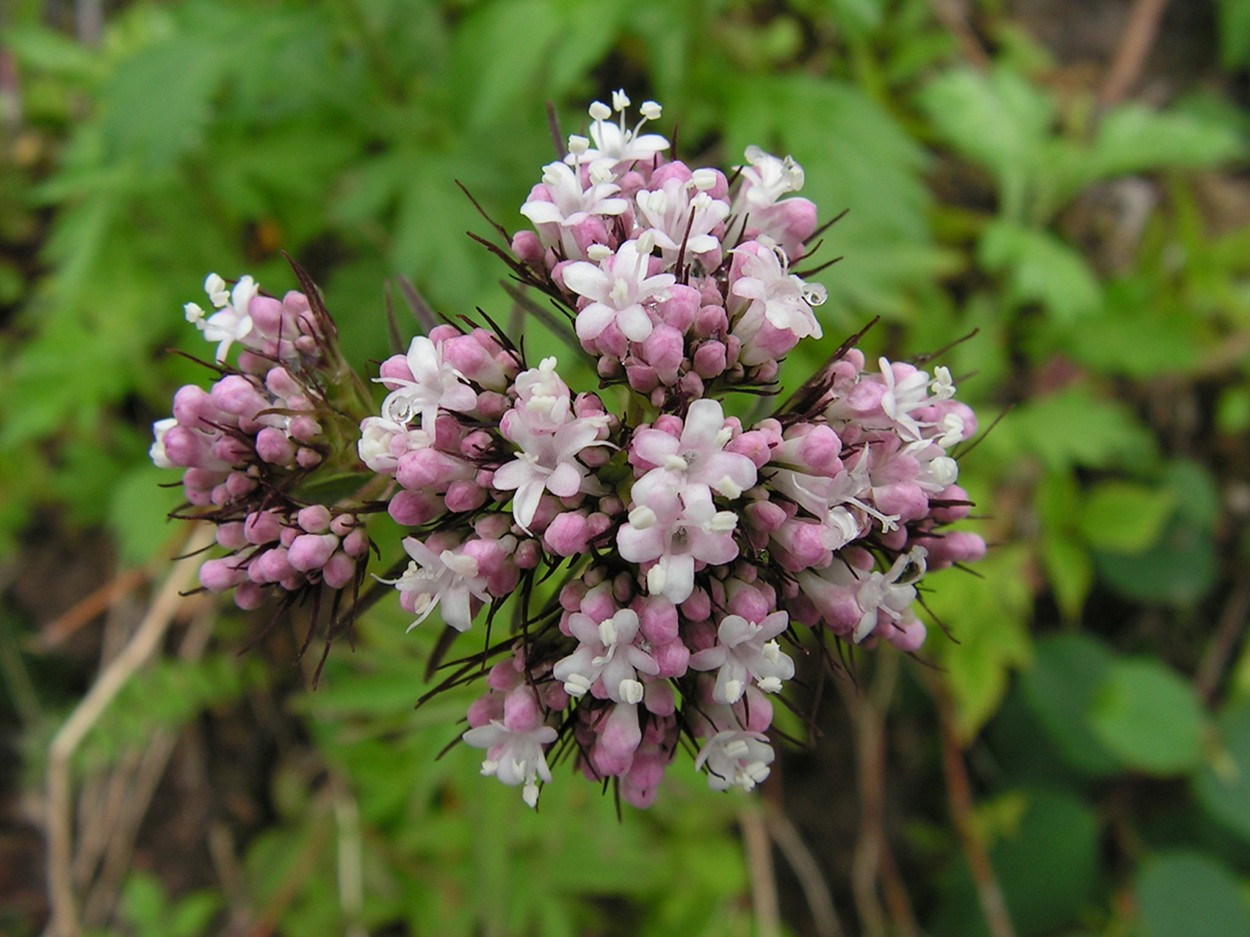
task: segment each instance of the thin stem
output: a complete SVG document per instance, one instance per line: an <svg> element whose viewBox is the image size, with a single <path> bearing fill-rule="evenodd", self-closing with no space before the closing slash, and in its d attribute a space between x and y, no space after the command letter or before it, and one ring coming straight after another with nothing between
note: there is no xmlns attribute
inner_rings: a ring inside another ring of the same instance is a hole
<svg viewBox="0 0 1250 937"><path fill-rule="evenodd" d="M978 901L992 937L1015 937L1015 932L1002 891L989 858L988 851L975 822L973 795L961 744L956 731L953 703L942 679L936 676L928 682L939 712L943 767L952 818L974 881Z"/></svg>

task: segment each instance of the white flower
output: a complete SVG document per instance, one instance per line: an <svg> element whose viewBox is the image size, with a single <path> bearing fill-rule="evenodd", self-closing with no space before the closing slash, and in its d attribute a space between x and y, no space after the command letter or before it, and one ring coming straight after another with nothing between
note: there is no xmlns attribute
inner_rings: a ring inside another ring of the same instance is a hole
<svg viewBox="0 0 1250 937"><path fill-rule="evenodd" d="M633 341L643 341L652 333L653 323L643 304L666 299L666 289L677 281L673 274L648 275L648 265L654 241L652 234L644 234L640 239L624 242L614 254L603 261L602 266L584 261L572 262L563 271L564 281L569 290L592 301L577 313L575 325L578 336L583 342L594 339L611 323L615 323L625 337Z"/></svg>
<svg viewBox="0 0 1250 937"><path fill-rule="evenodd" d="M719 703L734 704L744 695L748 679L752 679L761 690L771 693L780 692L783 681L793 677L795 670L793 660L781 650L775 637L787 628L788 614L784 611L776 611L757 624L737 615L727 615L718 625L718 644L692 654L689 663L691 669L703 671L717 669L717 677L712 698Z"/></svg>
<svg viewBox="0 0 1250 937"><path fill-rule="evenodd" d="M467 730L461 738L470 746L487 749L487 757L482 763L481 774L488 776L492 775L508 786L523 785L522 796L526 804L532 808L536 806L539 794L537 781L550 782L553 777L546 762L544 747L557 739L557 731L548 725L520 732L510 730L501 722L493 720L488 724Z"/></svg>
<svg viewBox="0 0 1250 937"><path fill-rule="evenodd" d="M253 322L248 310L251 301L258 293L259 287L251 276L242 276L231 291L227 293L225 281L215 273L209 275L205 282L205 290L217 311L206 318L203 309L195 303L185 303L184 310L187 321L194 323L208 341L218 343L215 359L219 362L224 360L232 343L243 339L252 331Z"/></svg>
<svg viewBox="0 0 1250 937"><path fill-rule="evenodd" d="M166 454L164 446L164 438L169 429L178 424L176 418L170 417L154 422L153 427L154 440L149 451L149 455L153 463L160 468L170 468L175 467Z"/></svg>
<svg viewBox="0 0 1250 937"><path fill-rule="evenodd" d="M907 553L899 556L889 570L884 573L875 571L859 581L855 596L862 613L860 620L852 636L854 642L859 643L876 629L882 615L898 623L910 608L916 596L915 583L925 574L927 552L923 547L915 546Z"/></svg>
<svg viewBox="0 0 1250 937"><path fill-rule="evenodd" d="M562 498L597 490L597 482L577 457L583 449L595 445L608 445L597 437L609 418L605 415L572 419L552 432L538 430L529 424L524 410L514 409L504 414L500 432L519 447L515 460L501 466L494 474L494 486L499 489L516 491L513 501L513 515L517 523L528 532L544 490Z"/></svg>
<svg viewBox="0 0 1250 937"><path fill-rule="evenodd" d="M729 203L712 197L705 191L690 191L698 188L694 180L683 182L677 179L668 179L660 190L639 191L635 197L640 213L640 224L645 223L660 248L666 262L674 262L684 244L687 256L707 253L719 247L721 242L710 232L723 222L729 213Z"/></svg>
<svg viewBox="0 0 1250 937"><path fill-rule="evenodd" d="M477 395L454 368L443 360L441 347L425 336L418 336L412 340L405 360L414 379L410 381L391 377L378 378L374 381L399 385L383 400L382 413L383 419L405 426L419 416L421 430L433 434L439 408L460 412L469 412L477 406Z"/></svg>
<svg viewBox="0 0 1250 937"><path fill-rule="evenodd" d="M731 287L732 295L749 300L750 304L734 327L733 332L745 342L755 336L765 319L776 329L788 330L798 337L822 338L822 331L811 307L825 302L827 293L823 286L808 283L788 272L788 261L780 248L760 240L761 245L772 248L750 253L742 268L742 274Z"/></svg>
<svg viewBox="0 0 1250 937"><path fill-rule="evenodd" d="M768 777L775 755L764 734L733 730L719 732L706 742L696 759L695 765L696 771L707 767L709 787L715 790L725 790L731 787L738 787L748 792Z"/></svg>
<svg viewBox="0 0 1250 937"><path fill-rule="evenodd" d="M527 425L537 432L553 432L568 421L572 405L570 389L555 371L557 360L554 356L542 359L539 368L524 371L515 379L515 386L518 396L517 408L524 411Z"/></svg>
<svg viewBox="0 0 1250 937"><path fill-rule="evenodd" d="M485 577L480 575L476 558L445 549L436 554L417 538L408 537L401 542L411 559L406 571L395 580L379 580L394 585L400 592L413 594L413 612L418 616L408 628L417 627L441 603L443 620L449 626L461 632L468 630L471 624L471 596L485 601L489 600Z"/></svg>
<svg viewBox="0 0 1250 937"><path fill-rule="evenodd" d="M589 132L593 147L575 147L570 139L570 154L566 158L567 162L599 161L612 166L648 160L669 147L669 141L658 134L640 134L641 129L648 121L659 119L662 113L661 105L653 101L644 101L639 110L641 118L632 129L627 128L625 113L631 102L622 89L612 94L612 109L601 102L594 102L588 110L593 122ZM613 110L620 114L619 123L609 123Z"/></svg>
<svg viewBox="0 0 1250 937"><path fill-rule="evenodd" d="M589 188L583 188L578 173L561 162L555 162L544 167L541 187L536 187L536 191L545 192L549 199L533 196L523 204L520 210L534 225L544 246L551 247L560 246L567 258L581 257L580 249L570 229L594 215L614 216L624 213L629 206L628 200L616 197L620 190L619 186L592 173Z"/></svg>
<svg viewBox="0 0 1250 937"><path fill-rule="evenodd" d="M643 688L638 678L638 672L655 675L660 667L652 656L634 642L639 632L639 616L631 609L621 609L610 618L596 624L589 616L579 612L571 615L568 624L570 633L581 642L575 651L555 664L552 675L563 683L570 696L579 697L586 694L597 680L602 679L604 690L609 698L618 703L636 704L641 700Z"/></svg>

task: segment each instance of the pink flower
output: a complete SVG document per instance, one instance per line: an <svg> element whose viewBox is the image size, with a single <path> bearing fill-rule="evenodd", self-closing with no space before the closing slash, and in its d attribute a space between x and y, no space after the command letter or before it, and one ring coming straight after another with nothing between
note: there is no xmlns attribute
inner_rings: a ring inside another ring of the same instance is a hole
<svg viewBox="0 0 1250 937"><path fill-rule="evenodd" d="M376 380L391 385L397 385L383 401L381 414L385 419L405 426L418 416L422 431L433 433L440 408L460 412L468 412L475 408L478 396L461 378L458 372L443 360L441 347L423 335L413 339L405 360L412 379L388 376Z"/></svg>
<svg viewBox="0 0 1250 937"><path fill-rule="evenodd" d="M709 498L697 498L688 504L684 503L675 485L656 485L649 491L647 503L635 506L629 513L627 523L618 530L617 543L622 558L635 563L655 562L646 575L647 588L651 595L663 595L675 604L683 603L694 592L695 561L719 565L732 562L740 552L733 536L737 523L737 516L731 511L717 511Z"/></svg>
<svg viewBox="0 0 1250 937"><path fill-rule="evenodd" d="M661 301L667 297L666 290L677 281L673 274L648 275L652 238L644 234L639 240L625 242L599 266L582 260L564 267L563 276L567 289L591 301L578 312L575 325L578 336L584 343L597 338L609 324L615 324L630 341L642 341L651 334L653 322L643 304Z"/></svg>
<svg viewBox="0 0 1250 937"><path fill-rule="evenodd" d="M598 438L609 418L605 415L571 419L553 432L541 432L529 424L524 410L514 409L505 413L501 426L502 434L518 446L516 458L500 467L494 474L493 485L502 491L514 491L513 514L517 523L528 532L536 514L544 490L560 498L572 497L580 492L593 493L598 490L598 483L589 473L589 469L576 458L586 447L608 444Z"/></svg>
<svg viewBox="0 0 1250 937"><path fill-rule="evenodd" d="M694 401L689 407L679 437L657 429L640 429L630 443L630 461L637 466L654 466L651 472L663 472L673 478L662 479L649 473L635 485L635 500L644 499L651 484L674 484L684 491L690 487L702 486L728 498L736 498L756 483L757 473L754 463L747 456L724 450L734 433L726 424L720 401L705 398Z"/></svg>
<svg viewBox="0 0 1250 937"><path fill-rule="evenodd" d="M785 611L777 611L765 617L757 624L737 615L727 615L718 626L717 644L691 655L689 666L695 670L718 670L712 698L719 703L733 704L743 696L749 679L762 690L771 693L780 692L783 681L792 678L795 672L793 660L782 651L774 638L786 629L789 617Z"/></svg>
<svg viewBox="0 0 1250 937"><path fill-rule="evenodd" d="M461 737L470 746L487 749L487 757L482 763L481 774L494 777L509 786L523 786L522 797L526 804L532 808L536 806L539 794L537 781L550 782L553 777L546 761L544 747L556 740L558 734L554 728L544 725L525 731L514 731L498 720L491 720L488 724L467 730Z"/></svg>
<svg viewBox="0 0 1250 937"><path fill-rule="evenodd" d="M437 606L442 605L442 617L447 625L462 632L470 628L472 616L471 597L483 601L489 600L486 577L480 574L477 558L452 549L444 549L438 554L416 538L408 537L401 542L411 559L406 571L394 580L381 580L395 585L407 601L407 606L417 616L408 630L422 623Z"/></svg>

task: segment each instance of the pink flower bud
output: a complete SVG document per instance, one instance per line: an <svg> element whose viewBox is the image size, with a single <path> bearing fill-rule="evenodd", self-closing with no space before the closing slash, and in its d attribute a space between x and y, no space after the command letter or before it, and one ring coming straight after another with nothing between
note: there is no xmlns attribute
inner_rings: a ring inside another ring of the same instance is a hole
<svg viewBox="0 0 1250 937"><path fill-rule="evenodd" d="M304 534L296 537L289 547L288 560L293 568L302 572L309 572L322 567L339 546L339 539L331 534Z"/></svg>
<svg viewBox="0 0 1250 937"><path fill-rule="evenodd" d="M321 428L317 420L310 416L302 414L291 418L288 427L288 432L291 438L303 443L309 443L315 440L321 433Z"/></svg>
<svg viewBox="0 0 1250 937"><path fill-rule="evenodd" d="M163 445L166 457L172 465L185 468L197 467L212 458L207 438L202 434L192 430L180 423L170 428L163 436Z"/></svg>
<svg viewBox="0 0 1250 937"><path fill-rule="evenodd" d="M778 547L776 559L783 568L791 572L798 572L805 569L825 567L832 559L830 550L826 548L823 527L819 522L808 520L790 519L773 533L773 542Z"/></svg>
<svg viewBox="0 0 1250 937"><path fill-rule="evenodd" d="M779 505L765 500L750 502L744 509L743 513L746 524L759 531L770 534L776 531L789 518L786 510Z"/></svg>
<svg viewBox="0 0 1250 937"><path fill-rule="evenodd" d="M531 540L525 540L518 545L514 558L515 565L521 569L535 569L541 560L541 550L537 541Z"/></svg>
<svg viewBox="0 0 1250 937"><path fill-rule="evenodd" d="M233 472L226 478L225 487L231 500L240 500L244 498L258 486L255 478L241 472Z"/></svg>
<svg viewBox="0 0 1250 937"><path fill-rule="evenodd" d="M342 589L349 585L356 576L357 564L354 558L341 551L335 553L327 560L322 569L322 579L331 589Z"/></svg>
<svg viewBox="0 0 1250 937"><path fill-rule="evenodd" d="M265 462L275 465L289 465L294 461L296 454L295 446L282 430L272 427L266 427L261 429L257 435L255 446L257 455Z"/></svg>
<svg viewBox="0 0 1250 937"><path fill-rule="evenodd" d="M619 609L619 605L612 595L610 585L606 584L600 584L587 591L580 605L580 611L597 624L614 616Z"/></svg>
<svg viewBox="0 0 1250 937"><path fill-rule="evenodd" d="M925 624L918 619L912 618L895 626L886 636L887 641L901 651L908 653L916 651L923 643L926 637L927 631Z"/></svg>
<svg viewBox="0 0 1250 937"><path fill-rule="evenodd" d="M322 458L321 454L310 448L300 448L296 454L296 462L301 468L308 469L313 468L321 462Z"/></svg>
<svg viewBox="0 0 1250 937"><path fill-rule="evenodd" d="M403 384L399 382L411 382L415 379L408 365L406 356L398 353L383 361L379 369L379 376L382 380L383 386L392 391Z"/></svg>
<svg viewBox="0 0 1250 937"><path fill-rule="evenodd" d="M218 593L226 591L245 581L247 577L246 572L238 567L240 560L236 557L223 558L206 560L201 566L199 572L199 578L202 586L211 592Z"/></svg>
<svg viewBox="0 0 1250 937"><path fill-rule="evenodd" d="M917 485L909 481L873 487L872 500L879 511L887 515L897 515L900 522L904 523L924 517L928 512L928 498L925 492Z"/></svg>
<svg viewBox="0 0 1250 937"><path fill-rule="evenodd" d="M544 254L544 250L536 233L530 230L521 230L514 235L511 242L511 248L515 256L522 262L537 268L542 266Z"/></svg>
<svg viewBox="0 0 1250 937"><path fill-rule="evenodd" d="M214 404L223 411L236 416L252 418L257 412L270 406L269 401L259 393L252 381L241 375L229 374L217 382L211 390L211 396Z"/></svg>
<svg viewBox="0 0 1250 937"><path fill-rule="evenodd" d="M219 421L218 408L207 391L197 385L185 385L176 392L173 401L172 413L180 426L196 429L210 429L208 424Z"/></svg>
<svg viewBox="0 0 1250 937"><path fill-rule="evenodd" d="M668 298L658 304L657 308L662 322L682 334L690 330L701 308L700 291L693 287L678 283L667 288Z"/></svg>
<svg viewBox="0 0 1250 937"><path fill-rule="evenodd" d="M591 535L591 530L584 515L575 511L569 511L557 515L548 526L543 536L543 543L549 551L560 557L570 557L585 552Z"/></svg>
<svg viewBox="0 0 1250 937"><path fill-rule="evenodd" d="M254 610L264 604L266 597L264 586L251 582L243 582L235 589L234 600L237 607L245 611Z"/></svg>
<svg viewBox="0 0 1250 937"><path fill-rule="evenodd" d="M388 504L388 513L394 521L402 526L421 526L443 511L441 499L429 492L400 491L393 496Z"/></svg>
<svg viewBox="0 0 1250 937"><path fill-rule="evenodd" d="M499 697L496 693L488 693L471 702L467 712L467 721L470 727L475 728L488 724L491 720L502 719L502 712Z"/></svg>
<svg viewBox="0 0 1250 937"><path fill-rule="evenodd" d="M693 334L700 339L722 338L728 330L728 320L726 311L720 303L720 297L717 296L716 303L709 305L703 305L696 314L692 327Z"/></svg>
<svg viewBox="0 0 1250 937"><path fill-rule="evenodd" d="M615 704L607 718L598 723L598 737L591 753L591 759L597 772L602 776L617 776L627 772L632 762L633 755L641 741L641 731L635 706L624 704Z"/></svg>
<svg viewBox="0 0 1250 937"><path fill-rule="evenodd" d="M693 365L695 371L705 379L711 379L722 373L726 367L726 349L724 343L717 341L707 341L699 345L694 354Z"/></svg>
<svg viewBox="0 0 1250 937"><path fill-rule="evenodd" d="M707 592L696 586L690 597L681 604L681 610L686 619L692 622L706 621L711 615L711 599Z"/></svg>
<svg viewBox="0 0 1250 937"><path fill-rule="evenodd" d="M528 732L538 728L543 724L545 717L534 689L527 685L522 684L508 693L504 701L503 723L509 730L516 732Z"/></svg>
<svg viewBox="0 0 1250 937"><path fill-rule="evenodd" d="M450 484L444 497L447 509L454 512L465 512L474 510L482 506L487 500L487 491L468 479L458 479Z"/></svg>
<svg viewBox="0 0 1250 937"><path fill-rule="evenodd" d="M648 596L636 600L634 607L639 617L640 630L647 641L656 646L663 645L676 640L679 634L679 622L677 610L673 603L663 596Z"/></svg>

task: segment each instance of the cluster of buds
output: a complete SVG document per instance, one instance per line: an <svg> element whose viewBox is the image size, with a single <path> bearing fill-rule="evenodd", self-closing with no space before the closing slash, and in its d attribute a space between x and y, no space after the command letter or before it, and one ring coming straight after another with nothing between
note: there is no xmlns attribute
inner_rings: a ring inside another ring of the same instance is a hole
<svg viewBox="0 0 1250 937"><path fill-rule="evenodd" d="M794 270L819 232L798 164L751 148L734 176L664 158L668 140L642 129L661 114L653 101L629 127L626 96L591 105L589 135L569 137L565 159L549 164L520 211L534 225L493 250L521 282L547 295L571 326L570 344L599 375L596 391L574 392L552 356L533 363L502 331L441 325L380 365L385 399L363 420L350 453L296 431L297 420L325 427L319 405L361 397L331 392L315 354L326 325L296 317L300 338L284 343L256 326L258 298L249 297L247 328L238 300L201 325L208 339L244 344L242 362L208 396L190 391L175 425L158 424L154 458L188 469L188 501L216 505L230 557L205 563L202 580L209 589L236 587L239 604L251 604L257 585L338 587L349 568L357 589L368 547L360 517L383 511L406 531L405 558L380 585L395 588L415 627L435 613L458 633L512 605L518 627L453 672L435 691L485 677L485 691L469 708L463 742L485 750L482 772L514 786L533 807L556 759L568 757L592 781L612 779L627 803L647 806L683 740L699 747L695 763L715 789L753 788L770 773L772 701L794 677L804 631L866 648L882 641L913 652L926 636L913 608L925 572L979 558L986 547L977 535L944 529L969 512L951 449L976 431L972 410L957 401L949 372L881 359L871 366L849 340L802 388L768 415L747 424L724 408L727 394L749 402L776 392L780 361L800 340L823 335L816 311L826 292ZM328 460L357 460L368 496L334 505L273 504L277 473L321 472ZM294 373L284 356L298 352L302 363L295 388L269 375ZM309 297L293 293L281 306L308 309Z"/></svg>
<svg viewBox="0 0 1250 937"><path fill-rule="evenodd" d="M371 397L338 354L335 328L314 290L289 292L281 299L264 295L251 277L243 277L231 288L214 273L204 284L215 311L208 316L198 304L186 303L185 315L217 349L212 367L220 377L207 391L197 385L185 385L174 396L172 416L155 423L151 458L159 467L183 469L182 486L188 507L176 516L213 522L217 542L228 554L206 560L199 571L202 587L213 592L232 591L238 607L256 609L277 591L289 601L312 594L319 599L322 588L357 594L364 577L370 545L362 514L335 501L323 503L312 494L322 479L359 467L355 452L357 414L372 407ZM228 351L236 344L240 347L237 366L227 364Z"/></svg>

